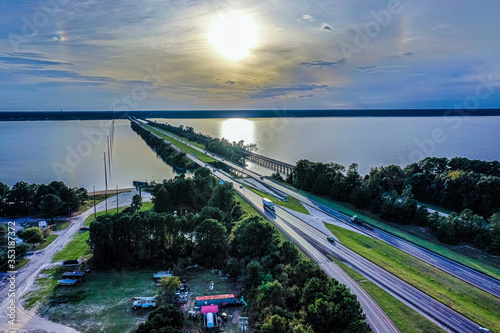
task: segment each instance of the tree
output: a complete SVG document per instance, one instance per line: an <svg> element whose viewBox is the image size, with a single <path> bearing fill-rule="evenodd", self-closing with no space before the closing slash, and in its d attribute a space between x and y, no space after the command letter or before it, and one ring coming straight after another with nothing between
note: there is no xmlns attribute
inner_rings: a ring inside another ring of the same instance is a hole
<svg viewBox="0 0 500 333"><path fill-rule="evenodd" d="M255 258L261 258L274 252L279 244L279 240L276 229L268 223L263 221L261 217L257 216L251 216L241 220L235 226L230 237L229 243L232 254L238 258L246 258L246 260L250 261Z"/></svg>
<svg viewBox="0 0 500 333"><path fill-rule="evenodd" d="M195 251L193 255L199 262L206 265L207 264L214 267L217 267L221 265L226 255L226 228L216 220L212 219L206 219L197 225L194 231L195 241L196 239Z"/></svg>
<svg viewBox="0 0 500 333"><path fill-rule="evenodd" d="M160 187L153 198L154 210L159 213L169 212L171 208L171 205L169 193L165 188L164 186L160 186Z"/></svg>
<svg viewBox="0 0 500 333"><path fill-rule="evenodd" d="M220 184L215 187L213 191L212 196L208 203L209 206L218 208L226 214L229 214L234 204L234 199L233 192L232 183L226 182L227 183Z"/></svg>
<svg viewBox="0 0 500 333"><path fill-rule="evenodd" d="M278 315L273 315L273 316L267 319L266 320L263 324L260 331L264 333L286 333L287 329L286 319Z"/></svg>
<svg viewBox="0 0 500 333"><path fill-rule="evenodd" d="M8 197L9 195L11 190L9 186L0 182L0 215L4 215Z"/></svg>
<svg viewBox="0 0 500 333"><path fill-rule="evenodd" d="M10 200L14 202L15 206L16 212L22 214L29 214L28 210L32 205L33 200L35 192L33 186L24 181L20 181L14 185L10 193Z"/></svg>
<svg viewBox="0 0 500 333"><path fill-rule="evenodd" d="M55 217L59 215L60 215L63 205L62 201L57 195L53 194L49 194L41 201L40 206L40 212L42 216L51 218L51 222L53 223Z"/></svg>
<svg viewBox="0 0 500 333"><path fill-rule="evenodd" d="M166 304L168 305L161 306L155 310L148 316L148 320L144 323L140 324L135 333L182 333L182 328L184 324L184 317L183 313L171 304Z"/></svg>
<svg viewBox="0 0 500 333"><path fill-rule="evenodd" d="M171 276L169 277L165 277L161 278L160 283L160 287L162 291L163 295L162 296L168 301L166 302L170 302L172 301L175 294L179 289L181 285L181 282L178 276Z"/></svg>
<svg viewBox="0 0 500 333"><path fill-rule="evenodd" d="M24 241L22 242L28 243L32 245L39 243L41 243L44 239L43 235L43 231L38 227L32 227L23 230L19 232L19 237Z"/></svg>
<svg viewBox="0 0 500 333"><path fill-rule="evenodd" d="M142 206L142 197L137 194L135 194L132 199L131 206L130 206L133 211L135 212L139 210Z"/></svg>

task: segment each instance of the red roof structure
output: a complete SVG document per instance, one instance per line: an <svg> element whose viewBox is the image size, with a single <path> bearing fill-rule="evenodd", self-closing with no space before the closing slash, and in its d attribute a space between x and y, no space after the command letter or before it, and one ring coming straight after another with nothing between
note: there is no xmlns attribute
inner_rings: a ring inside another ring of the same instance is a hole
<svg viewBox="0 0 500 333"><path fill-rule="evenodd" d="M223 295L219 295L207 296L202 296L196 297L196 301L205 301L209 300L222 299L233 298L235 297L234 294L227 294Z"/></svg>
<svg viewBox="0 0 500 333"><path fill-rule="evenodd" d="M202 306L201 308L201 312L202 314L211 313L217 313L218 311L218 305L208 305L206 306Z"/></svg>

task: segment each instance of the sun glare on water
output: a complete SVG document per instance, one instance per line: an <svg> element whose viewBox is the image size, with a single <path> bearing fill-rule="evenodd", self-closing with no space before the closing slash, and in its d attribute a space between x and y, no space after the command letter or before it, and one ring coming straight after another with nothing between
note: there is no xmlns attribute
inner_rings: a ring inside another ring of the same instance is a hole
<svg viewBox="0 0 500 333"><path fill-rule="evenodd" d="M247 56L250 50L256 46L258 42L258 27L250 16L240 12L229 12L227 13L219 14L210 24L208 35L210 42L219 54L228 59L233 60L239 60Z"/></svg>

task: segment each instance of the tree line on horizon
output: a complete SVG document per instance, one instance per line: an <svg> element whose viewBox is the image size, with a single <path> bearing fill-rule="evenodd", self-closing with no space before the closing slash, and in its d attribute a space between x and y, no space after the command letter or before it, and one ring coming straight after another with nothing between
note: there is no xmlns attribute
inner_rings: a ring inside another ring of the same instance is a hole
<svg viewBox="0 0 500 333"><path fill-rule="evenodd" d="M304 159L297 162L293 170L287 177L286 182L301 190L328 197L334 200L351 203L359 208L368 209L380 215L383 219L400 224L412 224L429 227L442 242L452 244L463 242L473 243L476 247L489 250L494 253L500 253L500 164L497 160L490 162L457 157L453 159L429 157L402 168L396 165L373 167L365 177L360 176L357 170L357 164L352 164L346 169L341 164L314 162ZM425 206L425 203L438 205L460 213L453 212L447 216L441 216L436 212L431 214ZM286 181L276 172L272 177L281 181ZM423 204L418 204L417 200Z"/></svg>
<svg viewBox="0 0 500 333"><path fill-rule="evenodd" d="M80 206L88 199L88 194L86 188L70 188L61 181L54 181L49 184L30 184L24 181L19 181L11 188L7 185L0 182L0 216L10 216L14 215L23 216L28 216L40 214L43 217L47 217L52 219L57 216L66 215L78 210Z"/></svg>

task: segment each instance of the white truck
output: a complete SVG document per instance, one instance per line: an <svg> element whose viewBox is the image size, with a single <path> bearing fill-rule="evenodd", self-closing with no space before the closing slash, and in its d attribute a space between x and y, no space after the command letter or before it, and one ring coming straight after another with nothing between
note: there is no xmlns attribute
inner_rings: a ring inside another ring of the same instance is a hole
<svg viewBox="0 0 500 333"><path fill-rule="evenodd" d="M266 198L263 198L262 201L264 208L268 208L270 210L274 212L275 210L275 209L274 205L272 201Z"/></svg>
<svg viewBox="0 0 500 333"><path fill-rule="evenodd" d="M156 301L156 297L158 296L154 296L152 297L133 297L132 300L134 301L132 306L134 310L141 309L145 309L156 308L157 304Z"/></svg>

